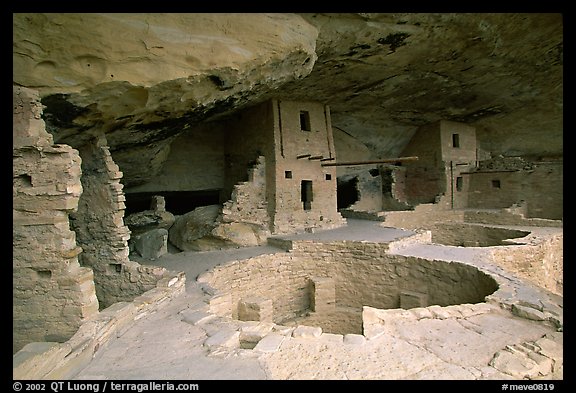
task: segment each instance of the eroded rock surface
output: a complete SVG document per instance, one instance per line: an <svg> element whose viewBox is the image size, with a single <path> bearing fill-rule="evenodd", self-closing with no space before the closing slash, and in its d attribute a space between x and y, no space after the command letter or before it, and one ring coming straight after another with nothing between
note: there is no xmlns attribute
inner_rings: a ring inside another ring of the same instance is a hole
<svg viewBox="0 0 576 393"><path fill-rule="evenodd" d="M273 96L294 100L318 100L330 105L334 133L345 133L368 147L373 157L393 157L400 153L418 126L442 119L464 122L477 128L480 149L507 156L562 155L563 61L563 20L561 14L404 13L390 14L14 14L13 81L40 90L46 123L56 142L78 146L96 131L105 131L113 156L124 174L126 187L142 184L159 173L169 153L171 140L189 128Z"/></svg>

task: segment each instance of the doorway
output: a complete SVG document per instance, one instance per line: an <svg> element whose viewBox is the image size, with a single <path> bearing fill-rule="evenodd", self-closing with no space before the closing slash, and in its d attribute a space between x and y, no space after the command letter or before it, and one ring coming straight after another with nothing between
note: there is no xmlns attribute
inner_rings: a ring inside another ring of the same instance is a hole
<svg viewBox="0 0 576 393"><path fill-rule="evenodd" d="M311 203L313 199L313 195L312 182L311 180L302 180L301 183L301 200L303 204L303 209L306 210L311 210Z"/></svg>

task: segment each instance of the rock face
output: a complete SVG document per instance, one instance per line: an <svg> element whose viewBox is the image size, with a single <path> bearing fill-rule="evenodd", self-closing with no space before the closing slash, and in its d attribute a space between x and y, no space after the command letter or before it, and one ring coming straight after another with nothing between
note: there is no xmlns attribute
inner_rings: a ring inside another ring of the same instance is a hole
<svg viewBox="0 0 576 393"><path fill-rule="evenodd" d="M198 250L197 240L202 238L210 234L212 230L216 225L216 221L222 208L218 205L210 205L197 208L189 213L177 217L169 232L169 241L174 245L183 251Z"/></svg>
<svg viewBox="0 0 576 393"><path fill-rule="evenodd" d="M479 147L496 155L513 156L531 155L544 156L562 155L563 34L561 14L436 14L403 13L391 14L14 14L13 81L23 86L33 86L40 91L48 131L52 133L55 141L77 147L97 131L106 133L111 152L124 175L123 180L127 188L145 183L159 173L170 152L170 142L183 132L205 122L274 96L292 100L316 100L330 105L334 130L345 133L368 147L373 157L394 157L405 147L418 126L442 119L466 123L477 128Z"/></svg>
<svg viewBox="0 0 576 393"><path fill-rule="evenodd" d="M75 146L89 138L93 128L106 129L111 149L124 174L127 186L139 184L158 172L166 158L170 142L185 129L210 117L246 104L277 88L287 81L303 77L311 71L316 59L315 48L317 30L297 15L291 14L17 14L14 18L14 71L14 82L38 88L46 106L45 115L49 130L58 135L55 140Z"/></svg>

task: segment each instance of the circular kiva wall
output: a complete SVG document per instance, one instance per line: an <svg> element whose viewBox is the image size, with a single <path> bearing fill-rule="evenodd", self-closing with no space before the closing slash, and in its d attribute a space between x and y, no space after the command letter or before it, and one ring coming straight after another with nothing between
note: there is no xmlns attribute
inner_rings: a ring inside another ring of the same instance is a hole
<svg viewBox="0 0 576 393"><path fill-rule="evenodd" d="M434 243L452 246L475 247L487 247L505 245L513 245L513 242L507 242L508 239L512 239L524 237L530 234L530 232L505 228L493 227L474 224L452 223L442 223L425 228L431 231L431 241Z"/></svg>
<svg viewBox="0 0 576 393"><path fill-rule="evenodd" d="M385 254L386 244L339 242L324 244L301 242L291 252L260 256L219 266L199 277L198 281L207 283L217 291L217 308L211 301L211 308L236 319L267 321L290 326L297 325L320 326L325 333L347 334L351 333L362 334L362 305L382 309L425 307L433 305L445 306L465 303L470 304L484 302L485 297L495 292L498 286L494 279L472 266L460 263L429 260L421 258Z"/></svg>

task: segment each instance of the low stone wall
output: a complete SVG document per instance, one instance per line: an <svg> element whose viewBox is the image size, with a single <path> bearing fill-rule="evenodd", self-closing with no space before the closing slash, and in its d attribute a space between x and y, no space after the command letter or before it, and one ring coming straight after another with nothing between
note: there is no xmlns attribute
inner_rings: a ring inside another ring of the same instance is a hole
<svg viewBox="0 0 576 393"><path fill-rule="evenodd" d="M219 266L199 277L198 281L206 283L221 294L217 308L218 312L238 319L238 304L245 298L257 297L273 300L273 322L284 323L291 320L300 320L311 310L314 280L322 277L334 280L336 309L357 310L358 319L363 305L385 309L402 307L402 296L409 295L420 299L419 306L436 305L442 306L461 303L475 303L484 301L484 297L497 290L497 284L491 277L471 266L455 262L433 261L422 258L388 254L388 244L344 241L321 243L310 241L293 241L290 253L260 256ZM330 330L328 320L332 310L315 310L314 320L325 319L327 323L320 323ZM337 334L348 329L339 324ZM358 323L346 323L349 327Z"/></svg>
<svg viewBox="0 0 576 393"><path fill-rule="evenodd" d="M464 222L475 223L480 223L496 225L536 226L551 227L563 227L563 220L557 220L538 218L525 218L524 213L514 208L505 208L507 209L489 210L484 210L480 209L476 210L468 210L464 211Z"/></svg>
<svg viewBox="0 0 576 393"><path fill-rule="evenodd" d="M439 223L428 227L432 234L431 241L434 243L452 246L477 247L486 247L503 245L509 239L524 237L530 233L530 232L506 228L501 228L481 225L477 224L457 223Z"/></svg>
<svg viewBox="0 0 576 393"><path fill-rule="evenodd" d="M490 257L493 263L525 279L558 295L563 295L563 233L553 234L553 235L538 237L529 237L525 240L526 244L521 243L522 239L518 240L518 245L513 247L507 247L503 246L490 248Z"/></svg>
<svg viewBox="0 0 576 393"><path fill-rule="evenodd" d="M461 210L449 210L438 204L419 204L414 210L402 211L390 211L384 212L384 217L382 226L386 226L409 229L427 228L432 225L441 222L464 222L464 212Z"/></svg>
<svg viewBox="0 0 576 393"><path fill-rule="evenodd" d="M480 315L500 308L496 305L484 303L476 304L464 304L442 307L435 305L427 307L421 307L408 310L399 309L391 310L384 310L366 306L362 309L362 322L366 338L373 339L384 333L390 324L399 323L414 322L423 319L437 319L441 320L449 318L467 318L474 315Z"/></svg>
<svg viewBox="0 0 576 393"><path fill-rule="evenodd" d="M63 343L51 342L34 342L28 344L13 356L13 380L52 380L71 379L89 363L99 349L103 347L110 341L121 335L137 320L153 312L165 302L184 293L185 289L185 274L171 272L158 281L155 288L148 291L135 298L132 302L119 302L107 308L82 324L76 333L67 341Z"/></svg>

